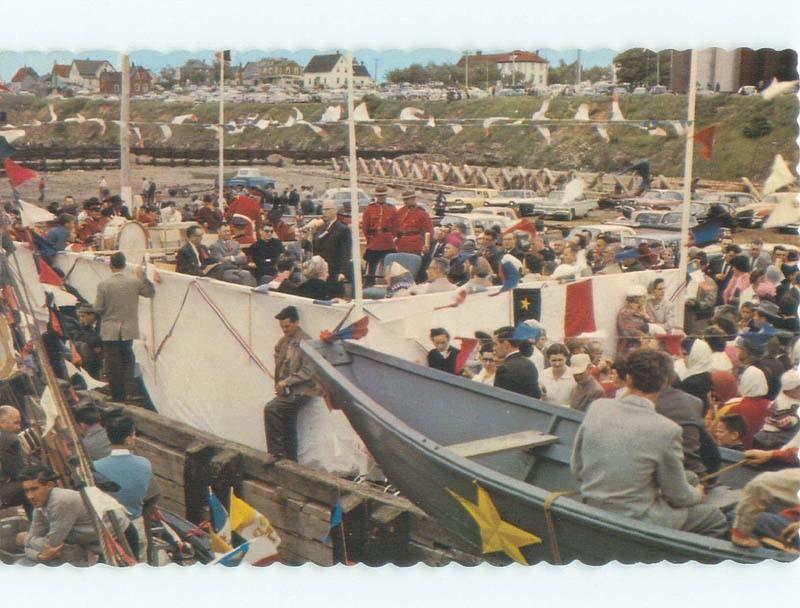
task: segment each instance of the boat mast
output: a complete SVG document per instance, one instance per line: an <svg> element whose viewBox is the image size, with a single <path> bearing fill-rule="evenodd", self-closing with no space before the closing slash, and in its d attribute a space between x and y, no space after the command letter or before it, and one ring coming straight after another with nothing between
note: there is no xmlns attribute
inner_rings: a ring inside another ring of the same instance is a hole
<svg viewBox="0 0 800 608"><path fill-rule="evenodd" d="M352 280L353 296L355 308L356 318L360 318L363 308L362 279L361 275L360 226L360 214L357 181L357 150L354 115L354 72L352 51L348 51L346 55L348 91L347 99L348 109L349 168L350 188L351 216Z"/></svg>
<svg viewBox="0 0 800 608"><path fill-rule="evenodd" d="M693 163L695 120L696 92L697 51L693 48L690 52L690 66L688 95L687 126L685 148L683 187L683 203L682 212L679 269L679 281L682 286L685 282L688 264L688 252L689 226L691 207L691 193L693 174ZM683 326L686 295L686 289L682 288L676 302L677 308L677 318L680 326Z"/></svg>

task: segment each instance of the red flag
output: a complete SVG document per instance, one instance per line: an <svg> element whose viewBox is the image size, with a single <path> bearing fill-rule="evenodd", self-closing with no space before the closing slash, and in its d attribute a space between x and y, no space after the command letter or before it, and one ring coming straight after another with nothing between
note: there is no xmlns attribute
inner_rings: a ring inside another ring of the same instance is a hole
<svg viewBox="0 0 800 608"><path fill-rule="evenodd" d="M536 237L538 233L535 224L526 218L523 218L505 230L504 230L502 234L507 234L512 233L519 230L520 231L528 232L532 238Z"/></svg>
<svg viewBox="0 0 800 608"><path fill-rule="evenodd" d="M469 360L479 341L479 340L473 338L457 337L456 339L460 340L461 344L461 347L455 361L455 373L460 374L466 364Z"/></svg>
<svg viewBox="0 0 800 608"><path fill-rule="evenodd" d="M700 155L707 160L710 160L712 157L715 134L717 127L716 125L712 125L694 133L694 138L696 143L700 143L701 145L699 152Z"/></svg>
<svg viewBox="0 0 800 608"><path fill-rule="evenodd" d="M13 188L17 187L25 182L38 176L37 172L26 168L16 163L9 158L4 159L4 167L8 178Z"/></svg>
<svg viewBox="0 0 800 608"><path fill-rule="evenodd" d="M65 337L62 326L59 312L55 304L55 300L52 293L46 293L46 305L48 309L49 317L48 329L61 338Z"/></svg>
<svg viewBox="0 0 800 608"><path fill-rule="evenodd" d="M566 288L566 300L564 320L564 334L566 338L572 337L583 333L596 331L596 326L594 314L592 280L588 279L584 281L568 284Z"/></svg>
<svg viewBox="0 0 800 608"><path fill-rule="evenodd" d="M63 287L64 285L62 278L53 270L47 262L42 259L39 262L39 276L40 282L52 285L59 287Z"/></svg>
<svg viewBox="0 0 800 608"><path fill-rule="evenodd" d="M82 364L82 358L80 354L72 341L70 341L70 359L74 366L81 368Z"/></svg>

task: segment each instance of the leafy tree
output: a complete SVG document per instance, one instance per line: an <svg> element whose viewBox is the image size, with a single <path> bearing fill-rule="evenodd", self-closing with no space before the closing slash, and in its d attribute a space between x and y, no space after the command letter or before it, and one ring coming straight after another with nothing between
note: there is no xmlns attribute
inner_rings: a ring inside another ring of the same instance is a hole
<svg viewBox="0 0 800 608"><path fill-rule="evenodd" d="M464 86L466 71L466 67L459 67L454 64L440 64L428 63L427 65L413 64L407 67L390 71L387 75L387 80L392 83L398 84L402 83L423 84L430 82L442 82L448 86ZM470 62L469 69L469 85L477 87L491 86L500 80L500 73L495 63L488 63Z"/></svg>
<svg viewBox="0 0 800 608"><path fill-rule="evenodd" d="M618 66L617 75L617 80L621 82L629 82L634 85L641 86L651 86L655 84L669 82L670 74L670 51L663 51L656 53L647 49L637 48L628 50L615 56L613 61ZM657 79L657 60L658 62L659 74Z"/></svg>
<svg viewBox="0 0 800 608"><path fill-rule="evenodd" d="M755 139L763 136L772 131L772 125L764 115L758 114L751 117L749 121L743 126L743 135L748 138Z"/></svg>

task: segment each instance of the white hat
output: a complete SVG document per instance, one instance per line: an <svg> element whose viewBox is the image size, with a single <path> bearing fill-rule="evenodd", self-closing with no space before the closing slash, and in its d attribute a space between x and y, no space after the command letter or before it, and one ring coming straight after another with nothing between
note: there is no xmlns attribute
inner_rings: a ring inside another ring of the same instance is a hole
<svg viewBox="0 0 800 608"><path fill-rule="evenodd" d="M626 293L626 297L644 297L648 294L645 286L636 284L629 286L629 287Z"/></svg>
<svg viewBox="0 0 800 608"><path fill-rule="evenodd" d="M590 356L587 354L582 353L571 356L570 374L575 375L585 373L592 364Z"/></svg>
<svg viewBox="0 0 800 608"><path fill-rule="evenodd" d="M388 272L386 273L386 277L397 277L409 273L409 270L404 267L403 265L396 261L394 261L388 269Z"/></svg>

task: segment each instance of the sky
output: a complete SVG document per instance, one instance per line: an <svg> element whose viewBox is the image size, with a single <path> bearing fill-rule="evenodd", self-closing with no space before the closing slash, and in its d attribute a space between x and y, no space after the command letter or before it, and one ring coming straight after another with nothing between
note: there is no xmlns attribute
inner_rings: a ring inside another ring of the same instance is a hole
<svg viewBox="0 0 800 608"><path fill-rule="evenodd" d="M31 66L41 75L49 73L54 63L70 63L74 59L104 59L119 67L119 55L117 51L87 49L83 51L0 51L0 79L9 81L20 66ZM356 58L363 63L373 77L377 66L379 81L384 81L387 73L394 69L406 67L414 63L454 63L460 58L461 52L447 49L423 48L412 50L388 50L378 51L366 48L354 50ZM149 50L135 50L130 53L132 62L156 72L166 66L178 67L190 58L204 59L210 62L214 59L214 50L164 52ZM290 50L286 49L234 51L232 59L234 64L244 63L264 57L285 57L293 60L304 67L312 56L321 52L333 52L346 49L329 48L321 50L308 49ZM608 49L581 52L582 62L585 68L609 65L616 52ZM560 51L550 49L529 47L525 50L540 51L540 55L556 66L561 58L568 63L575 60L577 53L575 49ZM515 50L510 47L504 49L492 48L480 49L486 52ZM477 49L468 49L471 53Z"/></svg>

